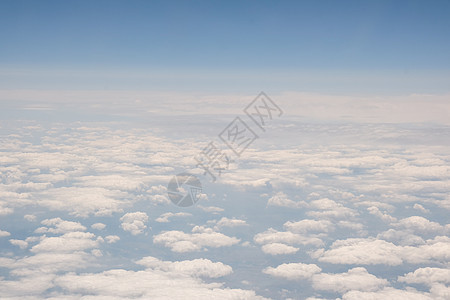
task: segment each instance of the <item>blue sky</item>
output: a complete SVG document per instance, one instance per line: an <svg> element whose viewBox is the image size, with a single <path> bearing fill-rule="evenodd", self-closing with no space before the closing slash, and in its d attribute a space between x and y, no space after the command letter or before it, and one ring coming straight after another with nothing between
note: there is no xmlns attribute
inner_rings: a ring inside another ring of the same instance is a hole
<svg viewBox="0 0 450 300"><path fill-rule="evenodd" d="M398 82L400 92L447 92L450 64L450 19L450 2L444 1L187 1L1 1L0 6L0 67L2 79L8 79L1 87L48 87L52 83L65 88L143 88L132 79L149 73L154 78L161 74L160 82L148 86L174 89L176 84L167 80L178 81L180 86L194 85L198 91L205 85L241 90L239 84L229 79L235 76L255 86L265 84L274 89L328 91L397 92L382 79L388 77L408 82ZM89 83L63 74L49 76L48 71L59 73L66 71L77 72L82 79L101 71L105 73L92 77ZM350 78L339 87L328 80L326 76ZM121 84L109 79L108 84L103 81L113 73L126 82ZM275 78L293 76L295 80L271 83ZM17 71L37 71L39 75L18 75ZM350 82L361 79L365 81L357 87ZM374 89L370 81L383 87ZM311 77L322 82L318 85Z"/></svg>

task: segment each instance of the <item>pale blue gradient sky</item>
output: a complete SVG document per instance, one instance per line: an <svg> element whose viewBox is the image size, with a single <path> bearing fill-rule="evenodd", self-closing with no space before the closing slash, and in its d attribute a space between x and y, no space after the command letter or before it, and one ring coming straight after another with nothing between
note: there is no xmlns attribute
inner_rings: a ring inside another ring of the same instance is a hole
<svg viewBox="0 0 450 300"><path fill-rule="evenodd" d="M245 1L0 1L0 89L42 88L47 89L129 89L219 91L247 92L257 90L281 91L292 90L300 91L384 94L395 93L447 93L450 85L450 2L445 1Z"/></svg>

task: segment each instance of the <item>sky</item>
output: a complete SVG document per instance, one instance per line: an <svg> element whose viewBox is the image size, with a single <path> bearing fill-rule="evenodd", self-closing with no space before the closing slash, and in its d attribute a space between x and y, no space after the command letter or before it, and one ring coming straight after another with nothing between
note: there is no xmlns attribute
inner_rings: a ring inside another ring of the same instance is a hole
<svg viewBox="0 0 450 300"><path fill-rule="evenodd" d="M84 300L117 299L342 299L450 299L450 31L450 1L16 1L0 0L0 299L80 299ZM174 194L195 203L185 206L175 205ZM186 181L186 172L198 180Z"/></svg>
<svg viewBox="0 0 450 300"><path fill-rule="evenodd" d="M29 88L114 89L145 88L169 90L177 89L203 91L206 84L211 91L240 91L261 84L274 91L303 89L307 91L354 92L356 80L360 86L358 93L404 93L413 90L417 92L448 92L450 43L448 38L450 23L447 17L450 9L449 1L343 1L225 1L135 1L128 3L121 1L2 1L0 13L0 39L2 43L0 50L0 64L3 88ZM336 76L341 82L335 84Z"/></svg>

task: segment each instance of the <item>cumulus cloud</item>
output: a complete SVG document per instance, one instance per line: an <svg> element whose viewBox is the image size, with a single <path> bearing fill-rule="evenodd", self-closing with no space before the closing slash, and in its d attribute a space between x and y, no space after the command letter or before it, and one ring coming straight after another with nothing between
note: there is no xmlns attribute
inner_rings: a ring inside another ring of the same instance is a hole
<svg viewBox="0 0 450 300"><path fill-rule="evenodd" d="M306 215L318 218L346 219L354 217L358 215L358 212L353 209L346 207L342 204L335 201L327 198L311 201L309 208L317 210L309 211Z"/></svg>
<svg viewBox="0 0 450 300"><path fill-rule="evenodd" d="M5 284L5 290L20 295L31 295L24 293L22 289L15 290L14 286L19 286L21 281L29 281L28 277L32 278L44 276L45 280L41 283L44 285L50 284L56 273L65 271L81 269L89 265L92 265L93 259L100 244L101 240L96 238L93 234L85 232L68 232L60 236L52 237L43 236L39 237L29 237L24 242L29 244L37 242L30 250L32 255L21 257L5 259L0 259L0 266L11 269L10 274L22 277L15 281L10 281L6 282L0 280L0 285ZM37 292L41 292L40 286L34 286ZM36 283L40 282L41 278L36 278ZM32 285L26 288L34 289ZM0 295L4 295L0 291Z"/></svg>
<svg viewBox="0 0 450 300"><path fill-rule="evenodd" d="M334 230L334 225L328 220L317 220L306 219L299 221L295 222L289 221L284 224L284 228L292 232L298 233L317 232L328 232Z"/></svg>
<svg viewBox="0 0 450 300"><path fill-rule="evenodd" d="M94 234L87 232L69 232L60 236L54 237L45 237L36 245L31 248L31 251L35 253L46 252L61 252L66 253L88 249L94 248L98 247L99 243L95 238Z"/></svg>
<svg viewBox="0 0 450 300"><path fill-rule="evenodd" d="M147 192L149 195L148 197L150 201L154 204L160 204L158 205L165 204L169 204L172 202L168 199L167 194L167 187L162 185L155 185L150 188Z"/></svg>
<svg viewBox="0 0 450 300"><path fill-rule="evenodd" d="M241 240L234 237L230 237L218 232L213 231L213 229L204 229L199 232L199 228L194 228L192 233L187 233L180 231L165 231L154 236L153 242L157 244L162 244L175 252L185 252L198 251L204 249L231 246L236 244Z"/></svg>
<svg viewBox="0 0 450 300"><path fill-rule="evenodd" d="M170 204L170 201L166 195L156 194L158 195L149 195L148 197L150 201L154 204L165 205Z"/></svg>
<svg viewBox="0 0 450 300"><path fill-rule="evenodd" d="M382 264L394 266L399 265L405 262L416 264L422 263L439 262L444 262L450 260L450 238L442 236L438 236L433 239L426 240L425 244L417 246L399 246L383 240L372 238L362 239L364 238L353 238L335 241L331 246L329 250L325 251L322 249L315 252L311 255L320 261L336 264L360 264L365 265L378 264Z"/></svg>
<svg viewBox="0 0 450 300"><path fill-rule="evenodd" d="M5 215L12 214L14 210L14 209L9 207L5 207L3 206L7 204L5 203L0 203L0 217L1 215Z"/></svg>
<svg viewBox="0 0 450 300"><path fill-rule="evenodd" d="M56 210L67 211L71 214L78 217L86 217L90 215L103 216L110 215L115 212L121 212L123 208L129 205L129 201L121 199L126 198L127 194L121 191L108 190L108 189L96 187L63 187L53 189L40 193L38 204L51 210Z"/></svg>
<svg viewBox="0 0 450 300"><path fill-rule="evenodd" d="M380 239L403 246L405 246L410 245L408 246L420 245L425 244L425 240L423 238L408 231L397 230L393 229L389 229L389 230L382 232L377 235L377 238Z"/></svg>
<svg viewBox="0 0 450 300"><path fill-rule="evenodd" d="M169 222L169 219L173 217L179 217L188 216L192 216L192 214L183 212L174 213L170 212L163 214L155 220L156 222L165 223Z"/></svg>
<svg viewBox="0 0 450 300"><path fill-rule="evenodd" d="M91 225L91 228L98 230L102 230L106 228L106 225L102 223L95 223Z"/></svg>
<svg viewBox="0 0 450 300"><path fill-rule="evenodd" d="M276 243L283 243L293 245L308 245L319 246L323 245L323 241L316 237L310 237L288 231L278 231L272 228L271 228L264 232L259 233L254 236L254 241L259 244Z"/></svg>
<svg viewBox="0 0 450 300"><path fill-rule="evenodd" d="M402 219L397 223L392 225L396 228L399 228L405 230L410 231L417 234L428 234L432 233L439 234L445 234L446 232L450 232L450 226L447 228L436 222L432 222L425 218L420 216L412 216L407 218Z"/></svg>
<svg viewBox="0 0 450 300"><path fill-rule="evenodd" d="M384 240L351 238L351 239L335 241L327 251L318 251L319 261L337 264L377 264L398 265L402 263L402 259L399 255L399 248L395 245Z"/></svg>
<svg viewBox="0 0 450 300"><path fill-rule="evenodd" d="M344 273L338 273L334 274L330 273L321 273L321 268L314 264L292 263L285 263L275 268L269 267L263 270L264 273L277 277L284 278L290 280L311 280L313 288L316 290L321 290L335 292L343 294L349 291L361 291L370 292L380 290L389 285L389 282L385 279L379 278L367 272L366 268L359 267L351 269Z"/></svg>
<svg viewBox="0 0 450 300"><path fill-rule="evenodd" d="M206 207L201 205L196 206L206 212L209 212L215 214L219 213L223 211L224 211L224 209L219 207L211 206Z"/></svg>
<svg viewBox="0 0 450 300"><path fill-rule="evenodd" d="M105 239L107 243L114 243L120 240L120 237L116 235L107 235L109 236L105 236Z"/></svg>
<svg viewBox="0 0 450 300"><path fill-rule="evenodd" d="M332 274L328 273L323 273L317 274L313 276L312 281L314 289L319 290L334 291L332 292L344 293L351 290L368 291L376 291L388 285L389 285L388 280L379 278L373 275L368 273L366 269L362 267L358 267L349 270L345 273Z"/></svg>
<svg viewBox="0 0 450 300"><path fill-rule="evenodd" d="M91 252L91 254L95 256L95 257L99 257L103 256L103 254L101 250L99 249L92 249Z"/></svg>
<svg viewBox="0 0 450 300"><path fill-rule="evenodd" d="M100 256L101 252L98 248L102 240L97 238L94 234L78 230L85 230L85 227L77 222L66 221L59 218L43 220L41 223L49 227L43 227L46 234L51 233L60 236L31 236L23 240L11 240L11 243L19 246L24 249L31 246L30 253L23 257L17 256L13 258L0 258L0 267L10 269L10 273L13 277L10 280L0 279L0 297L5 299L9 297L20 299L28 299L27 297L38 299L43 299L46 291L55 287L53 280L59 275L69 271L75 271L86 267L95 265L94 262L96 256Z"/></svg>
<svg viewBox="0 0 450 300"><path fill-rule="evenodd" d="M448 299L450 296L450 287L447 285L445 285L440 283L436 283L434 284L433 284L430 290L430 294L436 299Z"/></svg>
<svg viewBox="0 0 450 300"><path fill-rule="evenodd" d="M7 231L0 230L0 237L3 237L10 236L10 233Z"/></svg>
<svg viewBox="0 0 450 300"><path fill-rule="evenodd" d="M309 279L315 274L321 272L321 268L314 264L292 263L286 263L278 266L274 268L272 267L268 267L263 270L263 273L267 274L272 276L279 277L291 280L300 280Z"/></svg>
<svg viewBox="0 0 450 300"><path fill-rule="evenodd" d="M157 270L167 271L185 274L196 277L216 278L228 275L232 273L232 269L231 267L220 262L213 262L207 259L196 259L192 260L171 262L172 261L163 261L158 259L154 257L145 257L135 263L145 266L150 269Z"/></svg>
<svg viewBox="0 0 450 300"><path fill-rule="evenodd" d="M233 227L244 226L248 225L246 221L244 220L237 219L233 218L231 219L226 217L222 217L219 221L213 220L208 222L213 223L215 223L216 224L215 229L219 229L225 227Z"/></svg>
<svg viewBox="0 0 450 300"><path fill-rule="evenodd" d="M36 221L37 217L34 215L30 214L26 214L25 216L24 214L24 219L30 222L32 222Z"/></svg>
<svg viewBox="0 0 450 300"><path fill-rule="evenodd" d="M410 284L424 284L430 286L436 283L445 283L450 284L450 269L446 269L433 267L426 267L424 268L420 268L414 271L398 277L398 281L403 282Z"/></svg>
<svg viewBox="0 0 450 300"><path fill-rule="evenodd" d="M84 268L89 260L89 256L86 252L63 253L59 253L41 253L16 259L6 258L0 259L0 266L11 269L10 274L17 276L31 276L39 274L51 274L56 272L74 270Z"/></svg>
<svg viewBox="0 0 450 300"><path fill-rule="evenodd" d="M372 207L368 207L367 209L369 212L371 214L378 217L379 218L385 222L389 223L391 222L395 222L397 219L386 213L385 212L381 212L379 208L375 206L370 206Z"/></svg>
<svg viewBox="0 0 450 300"><path fill-rule="evenodd" d="M306 204L304 201L300 202L297 202L290 199L288 197L285 193L281 192L279 192L273 196L268 200L267 205L268 206L275 206L293 208L300 208L306 206Z"/></svg>
<svg viewBox="0 0 450 300"><path fill-rule="evenodd" d="M295 253L300 249L298 248L280 243L270 243L262 246L261 248L264 253L274 255L287 254L291 254Z"/></svg>
<svg viewBox="0 0 450 300"><path fill-rule="evenodd" d="M225 287L220 283L211 282L211 279L222 277L232 273L232 268L220 262L213 262L207 259L198 259L183 261L163 261L153 257L146 257L136 262L147 268L142 271L134 271L122 269L112 269L97 273L85 273L79 274L67 271L85 265L86 259L81 252L67 254L57 253L39 254L35 256L15 261L14 259L0 260L0 266L17 269L16 275L21 276L18 280L0 280L0 296L4 298L15 297L26 300L29 295L34 299L46 299L47 292L52 290L52 297L68 299L77 298L85 296L91 299L164 299L168 298L177 299L248 299L264 300L252 290L232 289ZM93 249L93 257L101 255L101 251L94 251ZM201 278L206 278L210 279L208 283L204 282ZM34 271L30 268L39 268Z"/></svg>
<svg viewBox="0 0 450 300"><path fill-rule="evenodd" d="M202 264L211 270L212 264L205 261L188 261L187 263L179 262L178 264L170 262L166 264L159 262L155 263L160 266L154 266L142 271L132 271L120 269L115 269L106 271L99 273L85 273L80 275L72 273L63 275L55 279L55 284L63 291L61 296L67 294L71 295L75 294L88 295L90 299L122 299L126 298L141 299L202 299L206 300L213 299L238 299L261 300L266 298L259 296L253 291L249 290L224 288L221 283L206 283L196 276L189 275ZM226 273L228 271L225 265L213 265L223 270L217 271L201 271L205 274L213 275Z"/></svg>
<svg viewBox="0 0 450 300"><path fill-rule="evenodd" d="M424 213L430 213L430 210L423 207L423 205L416 203L415 203L413 207L415 209L420 211Z"/></svg>
<svg viewBox="0 0 450 300"><path fill-rule="evenodd" d="M74 184L75 186L92 187L100 187L108 189L116 190L120 190L133 192L137 192L145 188L145 185L141 177L124 176L124 175L115 174L113 175L107 175L85 176L80 176Z"/></svg>
<svg viewBox="0 0 450 300"><path fill-rule="evenodd" d="M85 231L86 227L77 222L63 220L60 218L55 218L51 219L45 219L40 223L49 227L41 227L36 230L37 233L45 233L45 232L57 234L61 233L65 233L75 231Z"/></svg>
<svg viewBox="0 0 450 300"><path fill-rule="evenodd" d="M4 299L45 299L39 296L45 293L45 291L53 287L52 280L56 277L52 274L41 274L41 276L23 277L15 281L11 280L0 280L0 296Z"/></svg>
<svg viewBox="0 0 450 300"><path fill-rule="evenodd" d="M143 233L143 231L147 228L146 224L148 220L148 215L144 212L135 212L133 213L128 213L121 217L120 219L122 222L121 226L123 230L130 232L133 235L137 235Z"/></svg>
<svg viewBox="0 0 450 300"><path fill-rule="evenodd" d="M11 244L17 246L21 249L26 249L28 246L28 242L23 240L11 239L9 240Z"/></svg>
<svg viewBox="0 0 450 300"><path fill-rule="evenodd" d="M344 300L360 300L364 299L371 300L383 300L387 299L410 300L431 300L436 298L427 293L423 293L410 288L410 289L406 290L402 290L389 287L383 289L378 291L350 291L344 294L342 298Z"/></svg>
<svg viewBox="0 0 450 300"><path fill-rule="evenodd" d="M362 234L365 234L365 231L362 229L366 228L364 224L352 221L341 220L337 222L337 226L341 228L354 230L357 231Z"/></svg>

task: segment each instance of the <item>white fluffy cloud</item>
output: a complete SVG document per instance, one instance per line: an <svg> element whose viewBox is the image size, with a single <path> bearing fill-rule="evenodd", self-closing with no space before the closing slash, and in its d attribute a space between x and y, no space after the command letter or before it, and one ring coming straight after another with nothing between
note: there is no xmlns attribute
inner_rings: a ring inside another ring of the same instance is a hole
<svg viewBox="0 0 450 300"><path fill-rule="evenodd" d="M145 257L140 260L135 262L146 267L150 269L157 270L167 271L184 274L195 277L216 278L228 275L232 273L232 269L231 267L220 262L215 263L207 259L197 259L185 261L179 261L173 262L160 260L154 257Z"/></svg>
<svg viewBox="0 0 450 300"><path fill-rule="evenodd" d="M450 284L450 269L446 269L433 267L426 267L424 268L420 268L403 276L399 276L398 281L403 282L410 284L423 284L431 286L435 283L442 282L440 283L445 283Z"/></svg>
<svg viewBox="0 0 450 300"><path fill-rule="evenodd" d="M314 264L292 263L284 263L275 268L269 266L263 270L263 273L273 276L283 278L290 280L296 280L300 281L305 280L311 280L313 288L316 290L321 290L335 292L343 294L349 291L358 291L371 292L381 290L390 284L386 279L379 278L367 272L366 268L358 267L351 269L344 273L338 273L334 274L328 273L321 273L321 268Z"/></svg>
<svg viewBox="0 0 450 300"><path fill-rule="evenodd" d="M0 237L3 237L10 236L10 233L7 231L0 230Z"/></svg>
<svg viewBox="0 0 450 300"><path fill-rule="evenodd" d="M282 264L274 268L272 267L268 267L263 270L263 273L267 274L272 276L279 277L291 280L298 280L309 279L315 274L320 272L321 268L314 264L292 263L288 263L286 264Z"/></svg>
<svg viewBox="0 0 450 300"><path fill-rule="evenodd" d="M328 273L322 273L314 275L312 279L313 287L317 290L323 290L344 293L351 290L368 291L376 291L388 285L388 280L379 278L373 275L368 273L366 269L362 267L358 267L349 270L345 273L332 274Z"/></svg>
<svg viewBox="0 0 450 300"><path fill-rule="evenodd" d="M219 221L214 220L209 222L217 224L216 225L215 228L218 229L225 227L235 227L248 225L246 221L234 218L231 219L226 217L222 217Z"/></svg>
<svg viewBox="0 0 450 300"><path fill-rule="evenodd" d="M182 261L163 261L153 257L146 257L136 262L147 268L142 271L134 271L122 269L107 270L99 273L86 273L78 274L66 271L86 266L86 258L79 253L63 254L53 253L41 254L19 260L0 260L0 266L14 268L16 275L21 276L18 280L0 280L0 297L4 298L13 297L13 299L48 299L54 297L58 299L73 299L83 297L90 299L210 299L248 299L261 300L266 298L258 296L255 292L250 290L225 288L221 283L211 282L211 279L227 276L232 273L232 268L220 262L213 262L207 259L198 259ZM52 292L50 297L46 292L54 288L58 292ZM208 283L204 282L201 278L210 279ZM35 268L33 272L31 268Z"/></svg>
<svg viewBox="0 0 450 300"><path fill-rule="evenodd" d="M61 236L53 237L45 237L36 245L31 248L31 252L38 253L44 252L48 252L69 253L98 247L99 243L95 238L94 234L86 232L68 232Z"/></svg>
<svg viewBox="0 0 450 300"><path fill-rule="evenodd" d="M365 239L351 238L351 239L335 241L330 248L330 249L324 252L317 252L319 261L336 264L377 264L398 265L402 263L402 259L399 255L399 247L393 244L382 240L370 239Z"/></svg>
<svg viewBox="0 0 450 300"><path fill-rule="evenodd" d="M27 299L45 299L39 296L45 293L45 291L53 287L52 280L56 277L52 274L41 274L41 276L23 277L18 280L13 281L11 280L0 280L0 296L4 299Z"/></svg>
<svg viewBox="0 0 450 300"><path fill-rule="evenodd" d="M387 299L406 300L430 300L435 299L444 300L444 298L436 298L427 293L424 293L416 291L413 289L403 290L387 287L383 289L378 291L350 291L343 295L342 300L383 300Z"/></svg>
<svg viewBox="0 0 450 300"><path fill-rule="evenodd" d="M215 214L219 213L223 211L224 211L224 209L219 207L211 206L206 207L201 205L196 206L206 212L209 212Z"/></svg>
<svg viewBox="0 0 450 300"><path fill-rule="evenodd" d="M106 225L102 223L95 223L91 225L91 228L98 230L102 230L106 228Z"/></svg>
<svg viewBox="0 0 450 300"><path fill-rule="evenodd" d="M24 214L24 219L30 222L32 222L36 221L37 217L34 215L30 214L26 214L25 216Z"/></svg>
<svg viewBox="0 0 450 300"><path fill-rule="evenodd" d="M120 240L120 237L116 235L107 235L109 236L105 236L105 239L107 243L114 243Z"/></svg>
<svg viewBox="0 0 450 300"><path fill-rule="evenodd" d="M278 231L272 228L271 228L266 231L261 233L255 234L254 241L259 244L276 243L284 243L292 245L308 245L319 246L323 245L323 241L316 237L310 237L288 231Z"/></svg>
<svg viewBox="0 0 450 300"><path fill-rule="evenodd" d="M213 231L211 228L199 230L197 227L193 229L193 233L187 233L180 231L168 231L160 233L154 236L153 242L157 244L162 244L175 252L186 252L197 251L208 248L214 248L230 246L237 244L240 240L234 237L230 237L221 233Z"/></svg>
<svg viewBox="0 0 450 300"><path fill-rule="evenodd" d="M163 214L155 220L156 222L165 223L169 222L169 219L173 217L179 217L188 216L192 216L192 214L183 212L174 213L170 212Z"/></svg>
<svg viewBox="0 0 450 300"><path fill-rule="evenodd" d="M77 178L77 182L74 184L75 186L92 187L100 187L108 189L134 192L135 191L139 191L145 188L145 184L143 183L142 178L137 177L133 177L122 175L115 174L113 175L106 175L88 176L84 176Z"/></svg>
<svg viewBox="0 0 450 300"><path fill-rule="evenodd" d="M99 273L84 274L78 275L73 273L60 276L55 281L56 285L63 290L62 296L66 293L70 295L89 295L89 299L170 299L238 299L261 300L265 298L259 296L253 291L249 290L225 288L220 283L206 283L197 277L193 277L185 273L190 273L198 267L197 262L192 263L192 261L187 263L180 262L179 264L171 265L158 264L163 265L162 268L148 269L141 271L131 271L120 269L110 270Z"/></svg>
<svg viewBox="0 0 450 300"><path fill-rule="evenodd" d="M51 210L69 211L74 216L86 217L92 214L99 216L103 216L110 215L115 212L119 212L123 210L123 208L129 205L129 201L120 199L126 198L127 194L120 191L115 191L97 187L61 187L40 193L39 197L38 204Z"/></svg>
<svg viewBox="0 0 450 300"><path fill-rule="evenodd" d="M432 233L439 234L445 234L446 232L450 233L450 226L445 227L440 224L436 222L432 222L425 218L420 216L413 216L406 218L402 219L397 223L393 225L394 227L409 231L418 234L428 234Z"/></svg>
<svg viewBox="0 0 450 300"><path fill-rule="evenodd" d="M317 220L305 219L300 221L294 222L289 221L284 224L284 228L292 232L298 233L317 232L328 232L334 230L334 225L328 220Z"/></svg>
<svg viewBox="0 0 450 300"><path fill-rule="evenodd" d="M447 262L450 258L450 238L442 236L438 236L433 239L429 239L423 245L415 246L399 246L383 240L372 238L363 239L357 238L353 238L335 241L331 246L329 250L318 250L311 256L317 257L319 261L336 264L360 264L364 265L379 264L384 264L394 266L399 265L405 262L416 264L422 263L439 262Z"/></svg>
<svg viewBox="0 0 450 300"><path fill-rule="evenodd" d="M304 201L298 202L292 200L288 198L288 197L284 192L279 192L273 196L268 200L267 205L270 206L275 206L293 208L300 208L306 206L306 204Z"/></svg>
<svg viewBox="0 0 450 300"><path fill-rule="evenodd" d="M358 212L353 209L347 207L342 204L335 201L327 198L311 201L309 207L316 210L307 211L307 215L317 218L347 219L354 217L358 215Z"/></svg>
<svg viewBox="0 0 450 300"><path fill-rule="evenodd" d="M381 212L379 208L374 206L372 206L367 208L367 209L369 212L369 213L378 217L385 222L389 223L391 222L395 222L397 219L388 214L384 212Z"/></svg>
<svg viewBox="0 0 450 300"><path fill-rule="evenodd" d="M154 204L164 204L166 205L171 203L167 196L167 187L162 185L156 185L147 190L149 200Z"/></svg>
<svg viewBox="0 0 450 300"><path fill-rule="evenodd" d="M11 244L17 246L21 249L26 249L28 246L28 242L23 240L11 239L9 240Z"/></svg>
<svg viewBox="0 0 450 300"><path fill-rule="evenodd" d="M425 208L424 206L418 203L415 203L413 207L415 209L420 211L424 213L430 213L430 210Z"/></svg>
<svg viewBox="0 0 450 300"><path fill-rule="evenodd" d="M291 254L295 253L300 249L298 248L280 243L270 243L262 246L261 248L264 253L274 255L287 254Z"/></svg>
<svg viewBox="0 0 450 300"><path fill-rule="evenodd" d="M85 231L86 227L77 222L63 220L60 218L54 218L52 219L47 219L42 221L41 224L48 226L49 227L41 227L36 230L37 233L44 233L46 232L55 234L64 233L75 231Z"/></svg>
<svg viewBox="0 0 450 300"><path fill-rule="evenodd" d="M59 218L45 220L44 224L53 225L56 232L66 232L58 236L32 236L27 238L20 244L31 246L30 253L23 257L7 258L0 259L0 266L10 269L10 274L20 277L16 280L0 280L0 287L5 288L0 290L5 292L0 292L0 296L11 295L24 296L38 294L52 286L51 282L57 272L63 272L81 269L92 264L96 254L100 253L98 247L100 246L102 239L96 238L95 234L79 231L70 231L70 227L74 230L80 229L80 226L65 222ZM28 286L23 289L18 288L20 284L27 282ZM28 284L31 282L35 282L35 284ZM58 224L62 226L57 227Z"/></svg>
<svg viewBox="0 0 450 300"><path fill-rule="evenodd" d="M421 237L417 235L413 234L409 231L405 231L392 229L389 229L389 230L382 232L377 235L377 238L380 239L403 246L409 246L420 245L425 244L425 240Z"/></svg>
<svg viewBox="0 0 450 300"><path fill-rule="evenodd" d="M146 224L148 221L148 217L146 213L144 212L136 212L132 213L128 213L121 217L120 219L122 222L121 226L124 230L129 232L133 235L137 235L143 233L143 231L147 228Z"/></svg>

